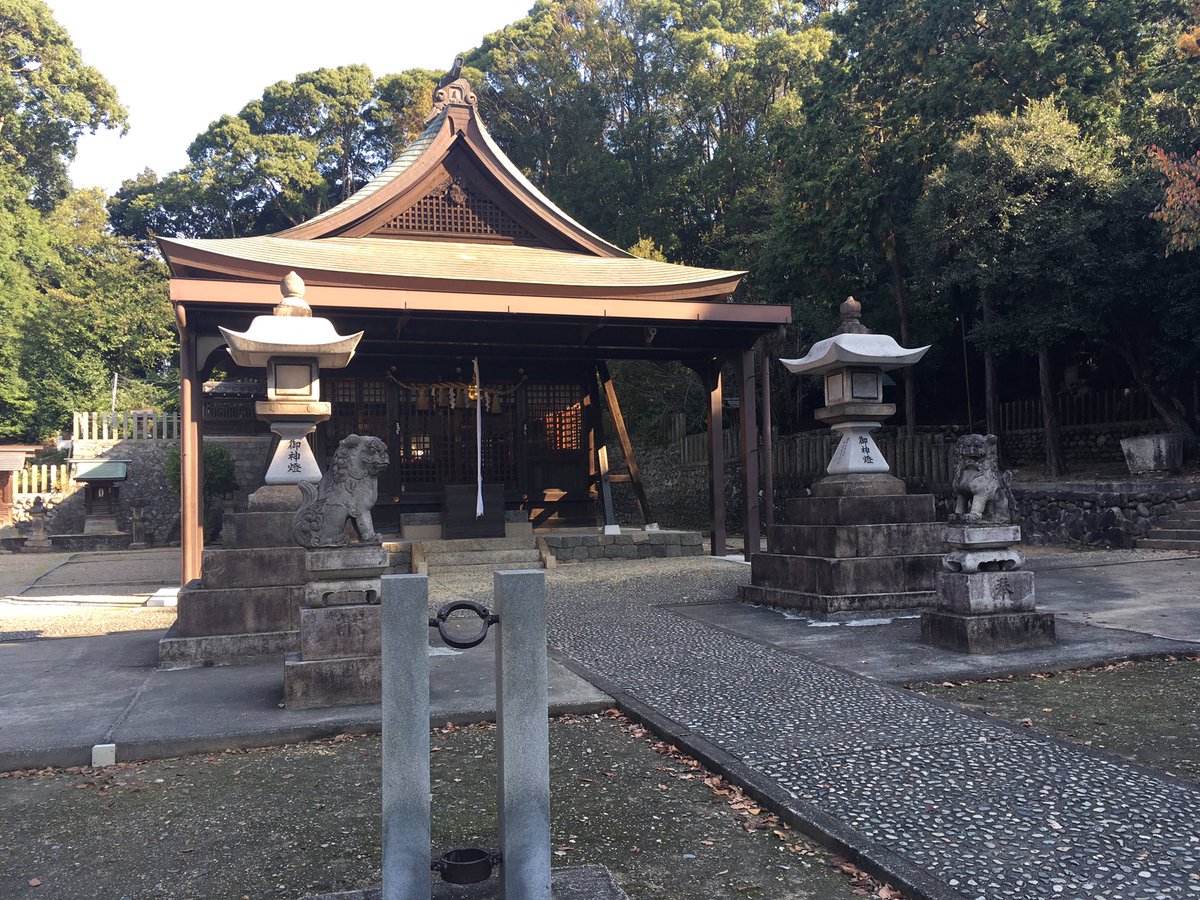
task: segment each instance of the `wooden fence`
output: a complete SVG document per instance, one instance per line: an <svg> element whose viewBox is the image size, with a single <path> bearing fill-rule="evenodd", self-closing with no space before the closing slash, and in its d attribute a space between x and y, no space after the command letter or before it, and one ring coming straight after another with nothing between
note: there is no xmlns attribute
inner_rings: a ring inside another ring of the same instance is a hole
<svg viewBox="0 0 1200 900"><path fill-rule="evenodd" d="M1060 425L1064 427L1146 421L1159 417L1145 393L1134 389L1115 389L1080 394L1060 392L1055 399ZM1000 426L1002 433L1008 431L1039 429L1043 427L1040 398L1000 403Z"/></svg>
<svg viewBox="0 0 1200 900"><path fill-rule="evenodd" d="M706 465L708 460L707 433L698 433L684 436L679 442L681 456L681 465L685 466ZM739 430L735 428L724 429L723 439L724 443L724 456L726 460L737 459L740 453L740 439Z"/></svg>
<svg viewBox="0 0 1200 900"><path fill-rule="evenodd" d="M52 465L44 464L32 465L13 473L13 484L14 494L18 496L57 493L70 493L76 489L77 484L71 477L70 464Z"/></svg>
<svg viewBox="0 0 1200 900"><path fill-rule="evenodd" d="M177 440L180 436L180 417L178 413L166 413L139 410L119 412L74 412L72 435L74 440L116 441L121 440Z"/></svg>
<svg viewBox="0 0 1200 900"><path fill-rule="evenodd" d="M891 467L891 474L904 479L921 479L934 484L948 484L951 479L952 468L951 453L954 442L938 434L920 434L909 438L899 434L876 435L876 440L881 452ZM815 431L775 439L773 446L774 473L776 478L797 478L812 480L823 477L840 437L831 431ZM683 467L707 464L707 436L701 433L687 436L679 443ZM724 432L726 461L739 459L739 431L731 427Z"/></svg>

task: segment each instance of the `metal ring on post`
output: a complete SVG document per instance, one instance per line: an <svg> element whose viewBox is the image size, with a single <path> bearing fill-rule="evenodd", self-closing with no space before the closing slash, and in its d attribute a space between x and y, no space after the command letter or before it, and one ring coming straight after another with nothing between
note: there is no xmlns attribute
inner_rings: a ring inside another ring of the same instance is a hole
<svg viewBox="0 0 1200 900"><path fill-rule="evenodd" d="M498 622L499 618L478 602L467 600L457 600L448 603L439 608L435 618L429 620L429 627L437 627L441 639L449 646L456 649L470 649L482 643L486 637L490 626ZM477 634L470 638L464 639L453 636L447 629L446 625L450 615L461 609L472 610L482 621L481 628Z"/></svg>

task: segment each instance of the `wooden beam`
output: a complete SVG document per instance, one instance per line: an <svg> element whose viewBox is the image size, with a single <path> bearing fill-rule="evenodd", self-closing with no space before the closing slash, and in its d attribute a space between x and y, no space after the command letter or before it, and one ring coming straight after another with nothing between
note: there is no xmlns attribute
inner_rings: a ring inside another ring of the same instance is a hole
<svg viewBox="0 0 1200 900"><path fill-rule="evenodd" d="M775 516L773 451L771 382L770 375L772 359L775 349L770 341L763 345L760 361L760 387L762 407L762 448L761 463L767 552L773 552Z"/></svg>
<svg viewBox="0 0 1200 900"><path fill-rule="evenodd" d="M181 431L180 454L180 510L181 586L201 577L204 532L202 437L200 423L202 400L202 386L197 374L196 334L188 325L186 308L181 304L175 304L176 323L180 338L180 393Z"/></svg>
<svg viewBox="0 0 1200 900"><path fill-rule="evenodd" d="M322 314L340 309L439 312L487 313L505 315L540 315L584 319L611 319L746 323L768 327L791 322L791 307L774 305L731 303L702 299L706 289L669 291L658 290L634 297L587 297L508 292L512 286L495 285L495 292L467 293L448 285L448 290L404 289L388 286L359 287L319 284L312 273L299 272L306 281L305 301ZM249 305L271 308L279 301L278 281L252 282L235 280L174 277L170 279L170 297L176 303ZM710 290L706 296L721 295L723 290Z"/></svg>
<svg viewBox="0 0 1200 900"><path fill-rule="evenodd" d="M755 352L752 347L741 353L739 378L741 393L740 403L741 457L743 479L744 557L748 562L760 549L759 435L756 399L757 385Z"/></svg>
<svg viewBox="0 0 1200 900"><path fill-rule="evenodd" d="M722 400L722 360L718 358L711 361L704 372L704 384L709 396L707 425L710 509L710 543L712 555L722 557L726 555L724 458L724 446Z"/></svg>
<svg viewBox="0 0 1200 900"><path fill-rule="evenodd" d="M655 524L637 465L634 449L630 440L607 364L600 361L597 365L597 372L605 391L609 411L612 416L625 457L637 505L645 527Z"/></svg>
<svg viewBox="0 0 1200 900"><path fill-rule="evenodd" d="M588 386L588 393L586 399L591 409L591 448L589 466L594 472L602 504L605 528L617 526L611 488L607 450L599 392L599 384L597 378L590 378Z"/></svg>

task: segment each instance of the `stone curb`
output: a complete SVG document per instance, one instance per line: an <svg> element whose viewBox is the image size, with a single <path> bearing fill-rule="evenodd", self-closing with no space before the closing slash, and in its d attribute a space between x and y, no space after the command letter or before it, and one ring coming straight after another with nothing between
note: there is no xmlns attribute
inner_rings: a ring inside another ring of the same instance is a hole
<svg viewBox="0 0 1200 900"><path fill-rule="evenodd" d="M967 895L955 891L879 843L865 839L843 823L812 805L793 796L770 779L742 763L737 758L629 695L618 686L567 655L552 649L550 653L552 659L584 678L612 697L621 712L698 760L709 769L737 784L753 799L814 840L846 856L856 865L874 876L888 881L918 900L967 900Z"/></svg>
<svg viewBox="0 0 1200 900"><path fill-rule="evenodd" d="M122 741L118 733L108 740L116 743L117 762L127 762L171 758L195 754L220 752L227 749L248 749L300 743L331 738L341 734L376 734L381 732L381 714L376 703L373 714L339 721L264 730L172 738ZM90 766L92 758L92 744L82 745L0 751L0 772L55 767ZM461 710L452 714L441 714L430 718L430 730L449 724L460 726L495 721L495 710ZM612 708L612 701L550 703L549 716L588 715Z"/></svg>

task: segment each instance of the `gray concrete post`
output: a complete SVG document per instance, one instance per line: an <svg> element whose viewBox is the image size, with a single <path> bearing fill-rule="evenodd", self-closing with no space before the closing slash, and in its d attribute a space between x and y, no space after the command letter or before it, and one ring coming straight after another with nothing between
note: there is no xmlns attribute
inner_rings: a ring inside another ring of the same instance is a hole
<svg viewBox="0 0 1200 900"><path fill-rule="evenodd" d="M498 788L497 802L502 860L500 871L501 896L509 900L551 900L550 800L548 730L546 595L544 571L499 571L494 574L494 599L499 625L496 653Z"/></svg>
<svg viewBox="0 0 1200 900"><path fill-rule="evenodd" d="M431 897L431 847L428 619L428 578L423 575L390 575L381 577L382 627L382 717L383 739L382 781L383 818L382 825L382 900L414 900Z"/></svg>

